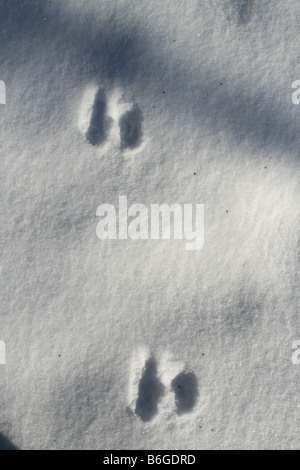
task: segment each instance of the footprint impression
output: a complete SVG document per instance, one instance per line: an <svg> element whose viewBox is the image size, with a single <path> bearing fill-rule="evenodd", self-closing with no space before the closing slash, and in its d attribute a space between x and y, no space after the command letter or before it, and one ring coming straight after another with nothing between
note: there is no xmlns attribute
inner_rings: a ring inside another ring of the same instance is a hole
<svg viewBox="0 0 300 470"><path fill-rule="evenodd" d="M136 403L135 413L145 422L149 421L157 414L158 410L158 404L160 400L164 393L164 386L159 380L157 376L157 367L156 362L153 358L149 358L146 362L138 388L138 397Z"/></svg>
<svg viewBox="0 0 300 470"><path fill-rule="evenodd" d="M90 120L89 127L86 134L86 138L90 144L94 146L98 146L105 142L107 138L110 125L112 120L106 115L107 109L107 103L106 94L104 89L99 89L96 94L93 106Z"/></svg>
<svg viewBox="0 0 300 470"><path fill-rule="evenodd" d="M95 89L95 87L90 87L85 93L81 106L78 126L82 133L90 144L95 147L101 147L105 144L110 145L118 145L120 150L125 151L140 150L143 142L143 115L137 104L125 102L122 98L123 92L118 89L107 91L103 88Z"/></svg>
<svg viewBox="0 0 300 470"><path fill-rule="evenodd" d="M196 377L193 373L189 372L180 372L173 380L171 385L175 396L176 411L178 415L190 412L194 407L197 401L198 395L198 386Z"/></svg>
<svg viewBox="0 0 300 470"><path fill-rule="evenodd" d="M158 414L160 403L165 394L169 393L170 399L174 401L174 410L178 416L183 415L192 411L197 403L198 395L198 383L195 374L191 372L182 371L176 374L171 382L164 383L169 374L168 363L164 362L163 367L167 369L165 372L161 370L162 364L158 373L159 365L153 356L146 357L144 353L144 358L139 360L139 364L135 363L133 366L133 386L130 409L144 422L149 422Z"/></svg>

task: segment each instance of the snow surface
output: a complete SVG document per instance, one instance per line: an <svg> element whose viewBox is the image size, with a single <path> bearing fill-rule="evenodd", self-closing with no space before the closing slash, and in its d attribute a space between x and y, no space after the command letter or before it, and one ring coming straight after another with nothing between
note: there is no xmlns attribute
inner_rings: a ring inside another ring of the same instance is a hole
<svg viewBox="0 0 300 470"><path fill-rule="evenodd" d="M6 439L20 449L299 449L299 367L291 363L292 344L299 336L299 141L300 107L291 102L291 84L300 78L299 51L299 0L96 0L0 0L0 79L6 83L7 105L0 105L1 179L1 310L0 339L6 343L7 363L0 366L1 395L0 422L0 447L6 447ZM179 240L99 240L96 236L96 208L103 203L116 204L120 195L127 195L130 203L205 204L205 245L201 251L187 251Z"/></svg>

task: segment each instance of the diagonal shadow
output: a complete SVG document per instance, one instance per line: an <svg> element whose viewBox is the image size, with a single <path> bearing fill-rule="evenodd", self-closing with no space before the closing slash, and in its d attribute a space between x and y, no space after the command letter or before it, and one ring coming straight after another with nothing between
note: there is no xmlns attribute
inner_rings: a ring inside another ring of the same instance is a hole
<svg viewBox="0 0 300 470"><path fill-rule="evenodd" d="M162 79L168 75L167 61L163 51L157 50L155 41L147 35L147 31L136 21L125 27L112 17L109 23L105 22L96 28L89 23L95 21L89 16L82 18L74 16L68 18L63 8L58 3L53 9L47 0L34 1L2 0L0 7L0 37L3 41L2 52L4 58L8 53L17 73L21 75L25 57L35 55L49 58L49 68L53 68L52 63L54 59L59 64L65 61L72 63L68 70L78 80L78 75L82 76L83 87L91 80L101 83L102 75L109 77L112 82L121 80L124 85L138 81L142 84L144 89L152 93L156 75ZM185 103L179 93L168 101L168 112L172 115L183 115L183 122L188 117L216 134L225 132L232 144L238 146L246 140L260 149L267 145L269 150L276 149L292 156L299 138L298 123L292 121L292 113L288 116L282 109L279 102L271 101L268 96L268 89L257 91L250 96L247 90L251 88L250 83L244 83L244 92L233 96L223 85L222 93L216 94L215 83L211 81L212 72L208 67L200 73L197 82L187 79L190 75L186 63L177 59L172 59L172 70L176 71L172 78L173 88L180 89L184 85L184 94L187 87L192 98ZM67 234L71 226L70 209L66 207L61 212L57 203L51 217L59 225L52 230L52 235ZM61 80L59 65L46 100L53 100L54 107L59 105L54 89L60 90ZM97 187L99 175L95 174L95 181L89 181L80 188L86 192L88 184L92 188ZM30 113L36 114L36 102L27 107L28 114L27 118L30 123ZM42 224L38 217L32 225L34 230ZM55 192L53 195L59 202L66 197ZM71 192L74 188L74 182L66 182ZM143 66L145 55L151 68ZM37 201L37 205L46 205L46 201ZM55 36L54 46L51 40ZM242 7L243 2L236 3Z"/></svg>
<svg viewBox="0 0 300 470"><path fill-rule="evenodd" d="M149 37L141 25L132 21L131 26L125 30L122 25L116 25L112 17L110 25L106 24L96 32L89 26L89 19L71 17L69 20L63 10L58 7L51 10L47 1L38 1L2 0L0 7L0 25L1 55L5 56L10 55L10 62L14 65L16 74L22 74L22 68L27 54L34 54L44 57L49 57L49 70L52 65L52 60L55 56L58 65L66 60L72 63L74 77L81 73L83 85L92 78L101 82L102 75L108 76L112 81L122 79L125 85L139 80L146 91L152 87L153 79L157 72L160 78L168 74L167 62L164 53L155 47L155 41ZM189 87L191 95L201 99L201 112L196 98L185 105L178 94L169 103L169 114L184 114L184 120L187 115L200 125L204 122L214 133L225 131L234 145L240 145L246 138L259 147L268 145L286 153L294 147L299 138L297 123L293 123L291 116L286 115L277 101L270 102L268 92L261 90L250 96L247 92L248 84L244 83L244 94L232 97L223 86L221 97L215 97L214 110L209 99L203 100L203 96L211 96L214 91L214 86L208 78L213 74L208 67L200 73L197 83L187 80L191 72L184 63L175 58L172 67L176 72L172 78L174 88ZM4 436L0 436L0 450L17 449ZM50 90L47 99L51 100L52 90L59 89L61 78L58 66L58 71ZM241 24L249 20L248 10L239 10ZM46 10L47 21L43 21L42 15L37 6ZM146 55L151 69L141 66ZM153 408L145 417L150 418L155 412L156 395ZM31 106L31 113L35 112L35 102ZM55 34L55 47L50 43ZM62 196L57 193L57 201L62 200ZM1 77L8 82L10 77ZM69 229L67 222L63 230ZM159 391L154 388L157 396ZM69 32L74 30L74 36ZM36 226L41 222L37 220Z"/></svg>
<svg viewBox="0 0 300 470"><path fill-rule="evenodd" d="M14 50L11 60L15 62L16 74L21 73L24 55L38 54L49 58L49 69L53 59L62 64L67 59L72 65L70 74L81 76L84 84L91 80L101 82L103 75L113 82L121 80L124 85L138 81L142 84L145 90L151 90L155 77L167 77L169 72L165 52L157 49L155 40L149 37L142 24L137 21L126 27L113 18L99 26L90 14L84 18L72 16L68 18L62 6L58 3L54 8L46 0L37 2L23 1L20 6L19 0L2 0L0 11L0 30L3 36L2 53L6 55L5 49ZM227 132L229 140L238 145L246 140L252 142L259 148L266 146L287 152L294 149L299 137L297 122L293 122L292 115L287 115L282 109L280 101L270 100L268 83L265 90L260 89L250 96L247 92L248 88L254 90L248 83L243 83L245 92L234 96L223 87L221 95L216 93L216 88L210 77L214 74L208 67L201 72L196 82L193 78L187 83L187 77L192 76L185 63L177 59L172 59L173 74L172 81L174 89L188 88L193 98L185 105L179 93L168 102L170 114L186 114L195 121L210 127L213 132ZM253 5L252 1L247 3L234 1L244 23ZM61 77L58 66L57 83L51 83L51 90L60 89ZM22 45L22 51L17 49L19 41ZM143 64L146 56L149 67ZM55 35L54 46L50 39ZM51 91L47 98L51 100ZM34 103L32 109L34 113Z"/></svg>

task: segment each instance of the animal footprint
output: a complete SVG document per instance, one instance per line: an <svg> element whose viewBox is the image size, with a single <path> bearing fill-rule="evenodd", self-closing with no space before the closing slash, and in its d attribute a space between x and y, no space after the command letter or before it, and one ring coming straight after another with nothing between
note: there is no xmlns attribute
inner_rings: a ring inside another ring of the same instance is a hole
<svg viewBox="0 0 300 470"><path fill-rule="evenodd" d="M106 116L107 107L107 103L105 90L99 89L96 94L89 126L86 135L87 140L94 146L101 145L106 140L110 125L112 120Z"/></svg>
<svg viewBox="0 0 300 470"><path fill-rule="evenodd" d="M130 148L134 149L140 146L142 138L142 125L143 117L141 112L138 106L134 106L132 110L126 112L120 120L120 125L121 147L124 149Z"/></svg>
<svg viewBox="0 0 300 470"><path fill-rule="evenodd" d="M80 130L87 140L92 146L99 147L104 145L109 146L118 146L121 151L132 152L140 151L142 147L143 127L143 115L137 104L125 102L122 97L123 95L122 91L118 88L108 91L103 88L90 87L86 91L83 98L80 111L78 126Z"/></svg>
<svg viewBox="0 0 300 470"><path fill-rule="evenodd" d="M229 0L232 5L237 15L239 24L246 24L250 22L252 18L255 4L255 0Z"/></svg>
<svg viewBox="0 0 300 470"><path fill-rule="evenodd" d="M197 403L198 395L198 386L197 379L194 373L190 372L186 372L182 370L182 364L176 363L167 354L158 364L154 357L149 355L146 350L141 350L136 352L132 363L131 376L130 405L127 409L130 414L138 416L143 422L149 422L157 415L161 406L162 411L174 413L174 409L178 415L182 415L191 412Z"/></svg>
<svg viewBox="0 0 300 470"><path fill-rule="evenodd" d="M176 376L172 382L171 386L175 395L176 412L180 415L192 411L197 401L198 395L198 386L196 376L192 373L182 372Z"/></svg>
<svg viewBox="0 0 300 470"><path fill-rule="evenodd" d="M146 363L139 385L138 390L138 398L136 404L135 413L145 422L149 421L157 414L158 410L158 404L164 392L164 388L157 376L157 368L155 360L153 358L149 358Z"/></svg>

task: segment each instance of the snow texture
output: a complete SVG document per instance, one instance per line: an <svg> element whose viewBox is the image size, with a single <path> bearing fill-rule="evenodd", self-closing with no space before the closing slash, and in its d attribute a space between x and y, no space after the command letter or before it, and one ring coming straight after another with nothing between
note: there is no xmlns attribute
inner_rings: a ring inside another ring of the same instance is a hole
<svg viewBox="0 0 300 470"><path fill-rule="evenodd" d="M0 78L6 85L6 105L0 105L1 283L0 339L6 343L6 365L0 365L0 448L54 449L299 449L299 367L291 363L292 343L299 338L299 143L300 107L291 102L291 83L300 79L299 46L300 1L294 0L42 0L1 0L0 7L1 65ZM96 208L104 203L117 205L121 195L127 195L130 204L205 204L205 243L202 251L186 251L181 240L99 240L96 235Z"/></svg>

